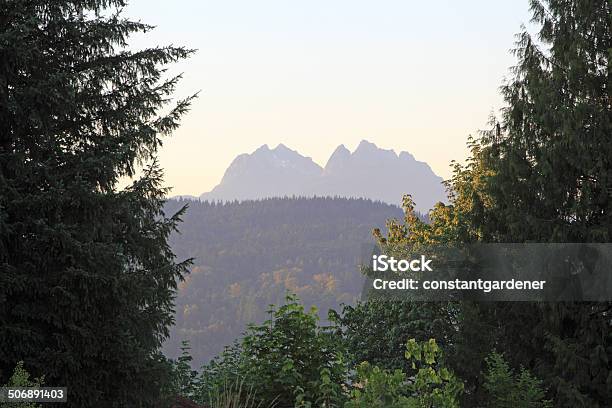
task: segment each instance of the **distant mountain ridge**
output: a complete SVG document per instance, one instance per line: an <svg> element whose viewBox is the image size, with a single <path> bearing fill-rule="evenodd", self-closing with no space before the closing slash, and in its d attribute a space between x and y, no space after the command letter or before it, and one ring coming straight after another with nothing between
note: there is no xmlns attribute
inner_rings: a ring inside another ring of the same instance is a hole
<svg viewBox="0 0 612 408"><path fill-rule="evenodd" d="M417 210L426 213L436 202L445 201L446 196L442 178L436 175L427 163L418 161L409 153L403 151L398 154L394 151L378 148L375 144L363 140L352 154L344 145L337 146L324 168L311 159L281 144L272 150L265 144L250 154L242 154L235 158L226 171L220 183L210 191L201 195L200 200L225 201L298 196L308 197L317 196L334 196L354 198L365 198L397 205L401 205L402 196L407 193L412 195L416 203Z"/></svg>

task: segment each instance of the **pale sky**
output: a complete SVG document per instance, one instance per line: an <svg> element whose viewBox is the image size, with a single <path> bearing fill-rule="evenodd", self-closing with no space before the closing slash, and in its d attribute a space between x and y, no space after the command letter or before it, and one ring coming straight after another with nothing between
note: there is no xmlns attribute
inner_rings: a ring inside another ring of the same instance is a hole
<svg viewBox="0 0 612 408"><path fill-rule="evenodd" d="M132 0L126 11L127 16L158 26L153 32L133 38L133 47L172 44L199 49L196 55L172 68L170 72L184 72L184 78L176 95L183 97L200 90L200 95L174 135L166 139L160 154L160 162L165 171L165 184L174 188L171 195L186 194L199 195L215 186L234 157L242 153L250 153L264 143L272 147L282 143L323 165L336 147L342 143L352 151L363 138L384 148L410 152L419 160L427 162L439 176L450 177L450 160L462 161L467 155L465 144L468 136L485 127L490 114L502 106L499 87L515 60L509 52L522 23L529 23L528 0L469 0L465 1L361 0Z"/></svg>

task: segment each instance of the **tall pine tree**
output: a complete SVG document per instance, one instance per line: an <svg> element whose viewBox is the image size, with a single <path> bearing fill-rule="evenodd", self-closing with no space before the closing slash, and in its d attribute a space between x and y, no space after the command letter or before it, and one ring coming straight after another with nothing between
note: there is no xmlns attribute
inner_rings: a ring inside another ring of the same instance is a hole
<svg viewBox="0 0 612 408"><path fill-rule="evenodd" d="M161 173L154 160L163 136L174 131L191 98L172 103L171 95L180 77L164 78L164 65L187 57L193 51L180 47L165 47L131 51L127 45L130 34L149 31L152 27L123 18L120 12L125 0L8 0L0 2L0 383L5 383L18 360L35 376L44 375L48 385L69 387L69 407L151 406L157 401L166 370L159 348L173 319L173 300L176 284L186 271L186 263L177 262L166 240L179 221L181 212L167 218L161 210L166 190L161 187ZM136 165L149 163L146 171L129 188L119 190L118 179L135 176Z"/></svg>

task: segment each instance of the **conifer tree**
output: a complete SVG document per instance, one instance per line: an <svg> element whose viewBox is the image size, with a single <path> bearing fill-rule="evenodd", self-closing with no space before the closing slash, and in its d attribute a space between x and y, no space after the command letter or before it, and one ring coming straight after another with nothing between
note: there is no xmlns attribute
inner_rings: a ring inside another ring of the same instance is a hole
<svg viewBox="0 0 612 408"><path fill-rule="evenodd" d="M493 119L491 128L479 139L470 141L471 155L465 166L456 165L450 184L451 205L437 205L430 214L431 224L425 224L413 218L408 204L405 224L391 223L387 239L378 234L379 239L432 244L450 242L610 242L612 235L612 110L610 61L612 46L612 4L607 0L531 0L532 20L540 29L535 38L525 30L519 35L515 52L518 62L509 81L501 88L507 104L500 121ZM556 407L606 407L612 399L612 307L611 303L560 303L538 304L526 303L461 304L450 360L459 362L463 350L473 355L486 350L473 345L493 344L506 355L514 367L524 366L544 381ZM469 406L483 403L478 391L484 385L477 367L466 373L465 367L454 366L455 371L468 380ZM448 315L457 313L456 305L449 305ZM432 310L440 305L415 306ZM489 328L478 332L477 327Z"/></svg>
<svg viewBox="0 0 612 408"><path fill-rule="evenodd" d="M164 65L185 58L193 51L180 47L158 47L135 51L127 47L129 35L148 31L153 27L121 17L125 0L8 0L0 3L0 383L7 382L11 367L21 360L34 376L44 375L48 386L68 386L68 407L152 406L157 400L168 368L158 351L173 319L173 299L177 281L186 271L186 262L177 262L166 241L180 219L181 212L167 217L162 210L166 190L161 186L162 174L154 160L163 136L172 132L188 108L191 98L172 103L171 96L180 77L165 77ZM133 177L134 183L124 190L117 187L121 177ZM138 164L146 164L144 175L135 177Z"/></svg>
<svg viewBox="0 0 612 408"><path fill-rule="evenodd" d="M532 1L533 21L541 27L535 38L526 31L520 34L516 53L518 60L513 77L502 89L507 103L500 126L495 126L483 139L482 159L491 171L486 183L486 195L493 204L484 211L487 215L474 223L488 240L507 242L610 242L612 235L612 102L611 94L612 4L608 0ZM498 316L511 324L504 328L504 338L512 354L525 359L514 363L529 364L554 392L556 405L562 407L605 407L612 399L612 332L610 303L553 303L549 304L505 306Z"/></svg>

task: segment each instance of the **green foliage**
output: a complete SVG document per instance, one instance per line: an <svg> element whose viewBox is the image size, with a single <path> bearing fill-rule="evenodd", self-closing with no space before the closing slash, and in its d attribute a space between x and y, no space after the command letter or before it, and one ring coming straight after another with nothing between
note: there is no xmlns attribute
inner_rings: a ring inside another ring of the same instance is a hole
<svg viewBox="0 0 612 408"><path fill-rule="evenodd" d="M417 343L414 339L410 339L406 346L406 359L411 360L413 369L418 369L409 387L410 392L414 407L420 407L424 408L428 407L455 408L459 407L459 398L463 391L463 383L447 368L439 364L443 353L433 338L425 343Z"/></svg>
<svg viewBox="0 0 612 408"><path fill-rule="evenodd" d="M34 379L30 379L30 375L27 370L25 370L23 361L19 361L16 366L13 373L5 387L41 387L44 383L44 376ZM24 402L14 403L4 403L0 402L0 408L41 408L41 404Z"/></svg>
<svg viewBox="0 0 612 408"><path fill-rule="evenodd" d="M242 389L246 379L242 375L242 361L244 356L242 352L241 343L235 342L230 346L226 346L225 350L218 356L214 358L207 364L203 366L198 377L198 401L210 403L220 395L226 394L228 388L232 388L238 383Z"/></svg>
<svg viewBox="0 0 612 408"><path fill-rule="evenodd" d="M408 373L411 368L404 356L404 347L400 339L413 338L419 341L435 338L439 346L444 350L447 363L458 376L465 380L469 392L463 394L463 403L468 406L478 405L483 399L477 390L481 380L482 362L495 343L495 329L499 326L499 321L483 319L483 315L494 316L490 305L467 302L426 302L403 300L372 299L353 306L345 307L340 318L347 346L354 352L354 362L366 361L388 369L400 368ZM374 234L383 250L453 243L457 240L469 240L469 234L462 230L463 225L453 207L439 204L429 213L429 222L423 222L414 209L412 198L407 194L404 198L404 221L388 220L386 236L376 228Z"/></svg>
<svg viewBox="0 0 612 408"><path fill-rule="evenodd" d="M365 302L361 302L353 306L345 306L339 318L339 322L343 332L343 340L350 351L351 363L356 366L361 362L366 361L381 368L394 369L401 369L408 373L411 367L404 355L406 338L414 338L421 342L434 337L442 347L452 344L454 333L452 316L449 312L449 305L441 303L431 304L424 308L422 302L414 303L407 301L388 301L381 299L375 299Z"/></svg>
<svg viewBox="0 0 612 408"><path fill-rule="evenodd" d="M177 361L171 361L172 369L170 385L170 389L167 394L171 396L179 395L191 399L195 398L198 388L197 371L192 369L191 363L193 359L190 352L191 348L188 341L182 341L181 350L181 354Z"/></svg>
<svg viewBox="0 0 612 408"><path fill-rule="evenodd" d="M185 263L177 263L166 239L179 222L181 212L167 217L163 210L165 190L155 158L163 136L172 132L189 106L189 99L173 103L171 97L179 78L163 78L166 64L186 58L192 51L180 47L157 47L134 51L127 45L130 35L149 31L153 27L122 17L125 0L4 1L0 3L0 82L2 86L0 101L0 370L6 376L16 360L25 360L34 375L46 374L48 384L66 385L70 390L69 407L150 406L158 400L168 367L159 350L173 320L173 300L177 282L187 271ZM140 164L146 169L129 187L120 191L118 181L124 177L134 177Z"/></svg>
<svg viewBox="0 0 612 408"><path fill-rule="evenodd" d="M273 403L266 405L262 402L256 402L255 398L255 394L252 389L246 389L244 381L227 384L223 387L218 389L217 393L209 397L209 406L212 408L273 408L277 405Z"/></svg>
<svg viewBox="0 0 612 408"><path fill-rule="evenodd" d="M408 399L406 395L406 376L404 372L398 369L391 372L372 365L366 361L357 366L357 387L352 391L350 400L345 405L346 408L397 408L408 407Z"/></svg>
<svg viewBox="0 0 612 408"><path fill-rule="evenodd" d="M200 381L202 385L200 399L207 403L216 396L223 393L228 384L243 383L247 390L252 390L256 401L265 405L277 404L281 406L315 407L324 406L328 407L341 406L344 399L342 388L346 381L348 373L345 353L337 336L331 328L319 327L317 314L314 308L307 312L294 296L287 296L287 303L277 309L270 309L270 319L261 325L253 325L248 329L239 345L228 349L220 358L203 368Z"/></svg>
<svg viewBox="0 0 612 408"><path fill-rule="evenodd" d="M470 223L497 242L609 242L612 238L612 119L610 84L610 50L612 46L612 3L606 0L587 1L577 0L565 2L532 0L533 21L540 26L537 39L526 32L520 33L515 51L518 61L514 75L502 89L507 104L500 126L483 135L481 160L492 172L483 189L495 204L483 210L485 222L472 219ZM558 407L604 407L612 400L610 350L612 335L610 328L610 303L558 303L516 305L504 308L496 317L512 324L500 332L504 354L514 365L531 367L551 391Z"/></svg>
<svg viewBox="0 0 612 408"><path fill-rule="evenodd" d="M515 374L500 354L494 352L486 359L488 370L485 376L484 386L489 395L488 406L492 408L548 408L553 406L551 401L545 399L545 391L542 386L542 382L533 376L528 370L521 368L520 373Z"/></svg>
<svg viewBox="0 0 612 408"><path fill-rule="evenodd" d="M366 362L359 365L357 369L357 382L356 387L351 394L351 400L345 404L345 408L368 408L372 407L391 408L459 408L459 398L463 391L463 383L447 368L440 363L441 351L434 339L431 339L427 342L419 343L414 339L410 339L406 345L405 357L410 363L415 374L409 377L402 370L398 369L391 371L372 366Z"/></svg>

